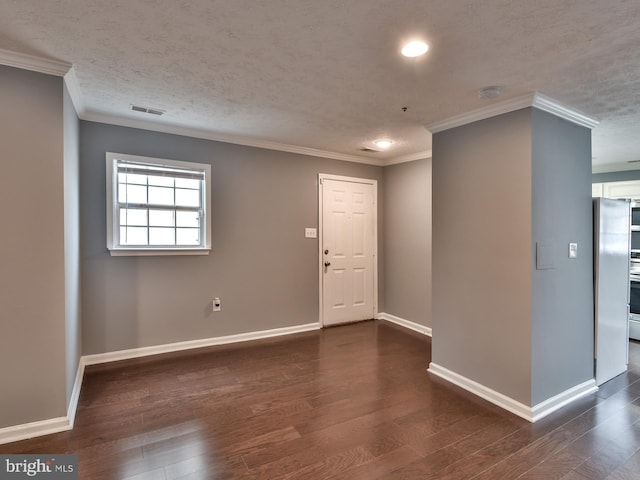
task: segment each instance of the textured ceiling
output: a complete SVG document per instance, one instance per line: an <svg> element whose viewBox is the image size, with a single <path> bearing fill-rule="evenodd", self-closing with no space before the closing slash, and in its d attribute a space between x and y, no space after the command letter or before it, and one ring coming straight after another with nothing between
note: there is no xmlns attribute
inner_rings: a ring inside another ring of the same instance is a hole
<svg viewBox="0 0 640 480"><path fill-rule="evenodd" d="M392 159L431 149L431 136L423 126L494 103L479 99L476 90L487 85L503 86L502 100L537 91L602 121L593 134L594 165L618 164L640 159L640 1L536 0L401 0L124 0L0 0L0 48L65 61L74 65L83 107L82 117L101 115L152 121L230 136L294 145L369 158ZM398 54L403 41L422 36L432 47L426 56L409 60ZM367 154L358 151L380 137L392 138L396 143L386 152ZM130 103L167 110L160 119L128 110Z"/></svg>

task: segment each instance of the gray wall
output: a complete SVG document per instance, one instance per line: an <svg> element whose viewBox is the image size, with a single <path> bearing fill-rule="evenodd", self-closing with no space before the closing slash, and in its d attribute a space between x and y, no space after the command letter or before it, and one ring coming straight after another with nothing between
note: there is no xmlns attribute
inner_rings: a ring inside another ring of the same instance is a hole
<svg viewBox="0 0 640 480"><path fill-rule="evenodd" d="M385 221L384 240L385 253L384 258L385 286L384 294L385 312L431 328L431 158L384 167L384 217Z"/></svg>
<svg viewBox="0 0 640 480"><path fill-rule="evenodd" d="M630 170L628 171L611 172L603 173L593 174L591 178L592 183L608 182L612 182L634 180L640 180L640 170Z"/></svg>
<svg viewBox="0 0 640 480"><path fill-rule="evenodd" d="M535 248L531 251L532 274L532 401L534 405L578 384L593 378L593 279L592 275L593 251L591 182L591 130L533 108L533 169L532 242L534 247L537 241L552 242L556 248L555 269L536 270ZM568 259L568 246L570 242L578 242L578 259Z"/></svg>
<svg viewBox="0 0 640 480"><path fill-rule="evenodd" d="M66 392L67 406L69 405L81 352L80 285L80 247L79 188L79 120L65 85L63 102L64 140L64 247L65 269L65 324L66 340L65 344L66 354Z"/></svg>
<svg viewBox="0 0 640 480"><path fill-rule="evenodd" d="M593 323L591 173L591 131L536 109L527 108L436 134L433 140L433 362L529 406L534 406L566 390L593 378ZM539 242L554 245L550 269L536 270L536 246ZM569 242L578 242L579 259L568 260Z"/></svg>
<svg viewBox="0 0 640 480"><path fill-rule="evenodd" d="M63 158L63 82L61 78L0 66L0 150L2 158L2 174L0 178L0 208L2 212L3 233L0 237L0 302L2 309L0 316L0 386L0 427L26 423L65 415L65 296Z"/></svg>
<svg viewBox="0 0 640 480"><path fill-rule="evenodd" d="M382 168L147 131L82 121L80 126L81 192L82 335L84 355L318 322L318 241L304 238L304 227L318 227L317 174L328 173L379 180L379 293L384 291L382 233L384 229L382 214ZM134 257L111 257L105 248L105 151L212 164L212 250L209 256ZM210 313L213 296L221 297L222 312Z"/></svg>
<svg viewBox="0 0 640 480"><path fill-rule="evenodd" d="M531 397L531 323L531 109L524 109L438 133L433 136L433 325L432 358L433 362L529 406Z"/></svg>

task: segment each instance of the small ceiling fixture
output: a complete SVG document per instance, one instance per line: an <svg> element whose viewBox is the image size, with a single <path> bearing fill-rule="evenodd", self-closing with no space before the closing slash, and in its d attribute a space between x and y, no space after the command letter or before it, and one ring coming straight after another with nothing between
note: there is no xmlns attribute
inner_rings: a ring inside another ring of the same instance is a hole
<svg viewBox="0 0 640 480"><path fill-rule="evenodd" d="M416 57L420 56L424 54L428 51L429 47L425 42L421 41L412 41L403 46L401 52L403 56L408 57Z"/></svg>
<svg viewBox="0 0 640 480"><path fill-rule="evenodd" d="M393 143L393 141L388 139L380 139L374 141L374 144L378 147L382 149L386 149L390 147Z"/></svg>
<svg viewBox="0 0 640 480"><path fill-rule="evenodd" d="M493 99L498 97L501 93L501 86L488 86L482 88L478 91L478 95L480 99Z"/></svg>

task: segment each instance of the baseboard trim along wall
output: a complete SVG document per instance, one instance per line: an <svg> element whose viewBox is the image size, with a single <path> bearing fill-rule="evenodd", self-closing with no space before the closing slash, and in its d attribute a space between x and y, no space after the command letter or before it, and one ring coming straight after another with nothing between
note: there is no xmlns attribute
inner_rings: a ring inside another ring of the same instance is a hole
<svg viewBox="0 0 640 480"><path fill-rule="evenodd" d="M70 430L72 427L67 417L59 417L55 418L7 427L0 429L0 444L4 444L14 442L31 438L60 432Z"/></svg>
<svg viewBox="0 0 640 480"><path fill-rule="evenodd" d="M388 321L390 322L431 337L432 335L432 328L413 322L391 314L385 312L377 314L376 319Z"/></svg>
<svg viewBox="0 0 640 480"><path fill-rule="evenodd" d="M78 365L76 376L67 412L67 416L71 429L73 426L75 421L75 417L79 400L81 388L84 375L85 365L84 359L82 356L79 360Z"/></svg>
<svg viewBox="0 0 640 480"><path fill-rule="evenodd" d="M205 347L237 343L274 337L298 333L320 329L320 323L311 323L307 324L273 329L239 334L180 342L104 353L87 355L82 357L86 365L91 365L136 358Z"/></svg>
<svg viewBox="0 0 640 480"><path fill-rule="evenodd" d="M583 397L599 390L596 384L595 379L591 379L564 391L559 394L544 401L536 405L532 409L532 422L539 420L567 405Z"/></svg>
<svg viewBox="0 0 640 480"><path fill-rule="evenodd" d="M45 435L62 432L72 429L74 424L84 372L85 364L82 357L79 360L77 372L68 408L66 417L61 417L28 423L4 428L0 428L0 445Z"/></svg>
<svg viewBox="0 0 640 480"><path fill-rule="evenodd" d="M525 405L509 397L504 395L468 378L454 372L431 361L428 370L429 372L462 388L498 406L527 420L532 421L531 407Z"/></svg>
<svg viewBox="0 0 640 480"><path fill-rule="evenodd" d="M575 386L532 407L526 405L511 398L439 365L431 361L428 371L433 374L458 386L500 407L533 423L543 418L574 401L598 390L594 379Z"/></svg>
<svg viewBox="0 0 640 480"><path fill-rule="evenodd" d="M321 328L319 322L307 324L239 334L146 347L111 352L100 354L87 355L80 358L66 417L61 417L8 427L0 428L0 444L4 444L36 437L60 432L72 429L74 423L85 369L86 365L92 365L147 356L180 351L204 347L237 343L317 330Z"/></svg>

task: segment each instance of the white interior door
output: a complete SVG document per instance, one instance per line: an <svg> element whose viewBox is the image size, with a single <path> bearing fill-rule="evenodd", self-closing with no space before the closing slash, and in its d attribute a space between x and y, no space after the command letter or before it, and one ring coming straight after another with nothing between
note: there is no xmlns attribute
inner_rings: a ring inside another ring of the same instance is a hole
<svg viewBox="0 0 640 480"><path fill-rule="evenodd" d="M371 181L368 183L322 178L320 183L322 212L321 233L321 286L322 324L325 326L374 318L375 310L375 274L376 235L375 216L376 183Z"/></svg>

